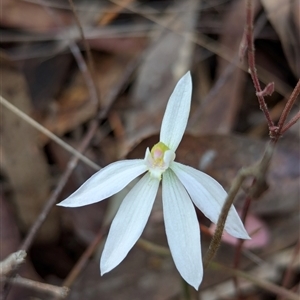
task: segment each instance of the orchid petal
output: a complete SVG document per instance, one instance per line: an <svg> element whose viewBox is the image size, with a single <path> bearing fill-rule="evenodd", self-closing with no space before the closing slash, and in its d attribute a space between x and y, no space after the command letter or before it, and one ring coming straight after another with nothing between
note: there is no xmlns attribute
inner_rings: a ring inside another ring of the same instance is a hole
<svg viewBox="0 0 300 300"><path fill-rule="evenodd" d="M131 190L124 199L112 223L103 252L100 263L101 275L108 272L117 266L126 256L141 235L149 217L158 189L160 180L152 177L147 172L142 178Z"/></svg>
<svg viewBox="0 0 300 300"><path fill-rule="evenodd" d="M160 141L164 143L170 149L175 152L183 136L187 123L189 115L190 110L192 89L192 84L190 72L187 72L178 82L174 90L169 99L163 119L161 128L160 137Z"/></svg>
<svg viewBox="0 0 300 300"><path fill-rule="evenodd" d="M127 185L134 179L146 171L147 171L147 167L144 162L144 160L138 159L133 160L126 160L115 162L105 167L95 174L89 179L78 189L66 199L56 205L68 207L78 207L98 202L107 198L115 194L121 190Z"/></svg>
<svg viewBox="0 0 300 300"><path fill-rule="evenodd" d="M226 191L223 188L218 182L208 175L193 168L179 163L173 162L170 167L177 176L186 189L194 203L204 214L208 218L214 223L216 224L217 222L227 195ZM229 211L225 225L225 229L228 233L237 238L248 239L250 238L244 226L233 205L232 206Z"/></svg>
<svg viewBox="0 0 300 300"><path fill-rule="evenodd" d="M200 242L200 231L195 209L190 198L183 186L173 172L168 170L163 174L162 187L163 210L167 239L176 267L183 278L197 290L203 278L203 269Z"/></svg>

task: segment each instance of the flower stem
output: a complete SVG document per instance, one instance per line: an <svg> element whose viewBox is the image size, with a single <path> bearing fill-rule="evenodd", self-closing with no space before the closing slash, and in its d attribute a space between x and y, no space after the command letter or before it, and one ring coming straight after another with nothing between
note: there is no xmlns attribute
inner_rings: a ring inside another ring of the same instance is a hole
<svg viewBox="0 0 300 300"><path fill-rule="evenodd" d="M215 255L220 245L223 232L227 216L236 196L242 185L244 181L247 177L253 176L255 180L248 193L248 197L253 197L258 198L266 189L266 174L269 168L270 162L274 152L274 143L269 143L267 147L263 157L259 163L249 167L240 170L232 185L224 204L220 215L217 224L216 230L208 249L203 260L204 268L206 268L211 261Z"/></svg>

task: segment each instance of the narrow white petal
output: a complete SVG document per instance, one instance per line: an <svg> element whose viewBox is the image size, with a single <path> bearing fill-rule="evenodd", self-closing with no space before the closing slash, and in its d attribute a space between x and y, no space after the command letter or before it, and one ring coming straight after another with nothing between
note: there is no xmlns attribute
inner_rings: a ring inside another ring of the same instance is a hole
<svg viewBox="0 0 300 300"><path fill-rule="evenodd" d="M66 199L56 205L62 206L69 207L78 207L98 202L107 198L115 194L121 190L134 179L147 170L144 160L140 159L136 159L134 160L126 160L115 162L107 166L96 173L89 179L78 189Z"/></svg>
<svg viewBox="0 0 300 300"><path fill-rule="evenodd" d="M161 128L160 137L160 141L170 148L171 150L175 152L180 142L185 131L189 115L191 102L192 88L192 82L190 72L187 72L178 82L174 90L169 99L163 119Z"/></svg>
<svg viewBox="0 0 300 300"><path fill-rule="evenodd" d="M124 199L112 223L102 255L100 265L101 275L108 272L117 266L126 256L141 235L148 220L159 186L160 181L152 177L147 173L142 178L131 190Z"/></svg>
<svg viewBox="0 0 300 300"><path fill-rule="evenodd" d="M185 165L179 163L173 162L170 167L178 177L188 192L194 203L204 214L208 218L214 223L217 223L221 210L227 196L226 192L220 184L214 179L208 175L200 171ZM228 233L237 238L248 239L250 238L243 224L234 207L232 206L227 217L225 225L225 229Z"/></svg>
<svg viewBox="0 0 300 300"><path fill-rule="evenodd" d="M176 266L179 272L184 279L188 283L198 290L198 289L203 277L203 271L200 241L200 231L195 209L190 198L183 186L175 175L171 170L167 170L163 175L162 186L163 210L168 243Z"/></svg>

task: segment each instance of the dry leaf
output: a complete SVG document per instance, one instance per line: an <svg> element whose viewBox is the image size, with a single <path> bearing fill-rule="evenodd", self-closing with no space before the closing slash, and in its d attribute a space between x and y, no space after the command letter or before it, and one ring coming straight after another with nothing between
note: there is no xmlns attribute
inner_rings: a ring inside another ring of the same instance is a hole
<svg viewBox="0 0 300 300"><path fill-rule="evenodd" d="M300 3L298 0L294 1L279 0L275 1L271 0L261 0L262 5L263 5L266 12L268 18L278 35L282 44L285 54L287 60L291 69L296 77L300 77L300 20Z"/></svg>

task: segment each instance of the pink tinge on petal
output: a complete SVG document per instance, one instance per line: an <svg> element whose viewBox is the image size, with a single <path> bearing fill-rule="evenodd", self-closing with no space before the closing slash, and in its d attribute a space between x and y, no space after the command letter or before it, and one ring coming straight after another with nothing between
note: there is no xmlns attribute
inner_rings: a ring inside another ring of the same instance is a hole
<svg viewBox="0 0 300 300"><path fill-rule="evenodd" d="M163 152L161 149L155 149L153 152L153 156L154 160L157 160L162 158L164 153Z"/></svg>
<svg viewBox="0 0 300 300"><path fill-rule="evenodd" d="M270 236L270 234L266 224L259 218L258 217L253 215L254 214L248 214L246 220L246 222L245 227L251 238L251 240L245 240L243 244L244 247L248 249L262 248L268 244ZM222 241L229 244L233 245L237 245L239 239L235 238L230 235L225 231L224 230L222 237ZM209 228L210 234L214 234L216 227L216 225L212 223L210 227ZM240 216L240 211L238 211L238 212Z"/></svg>

